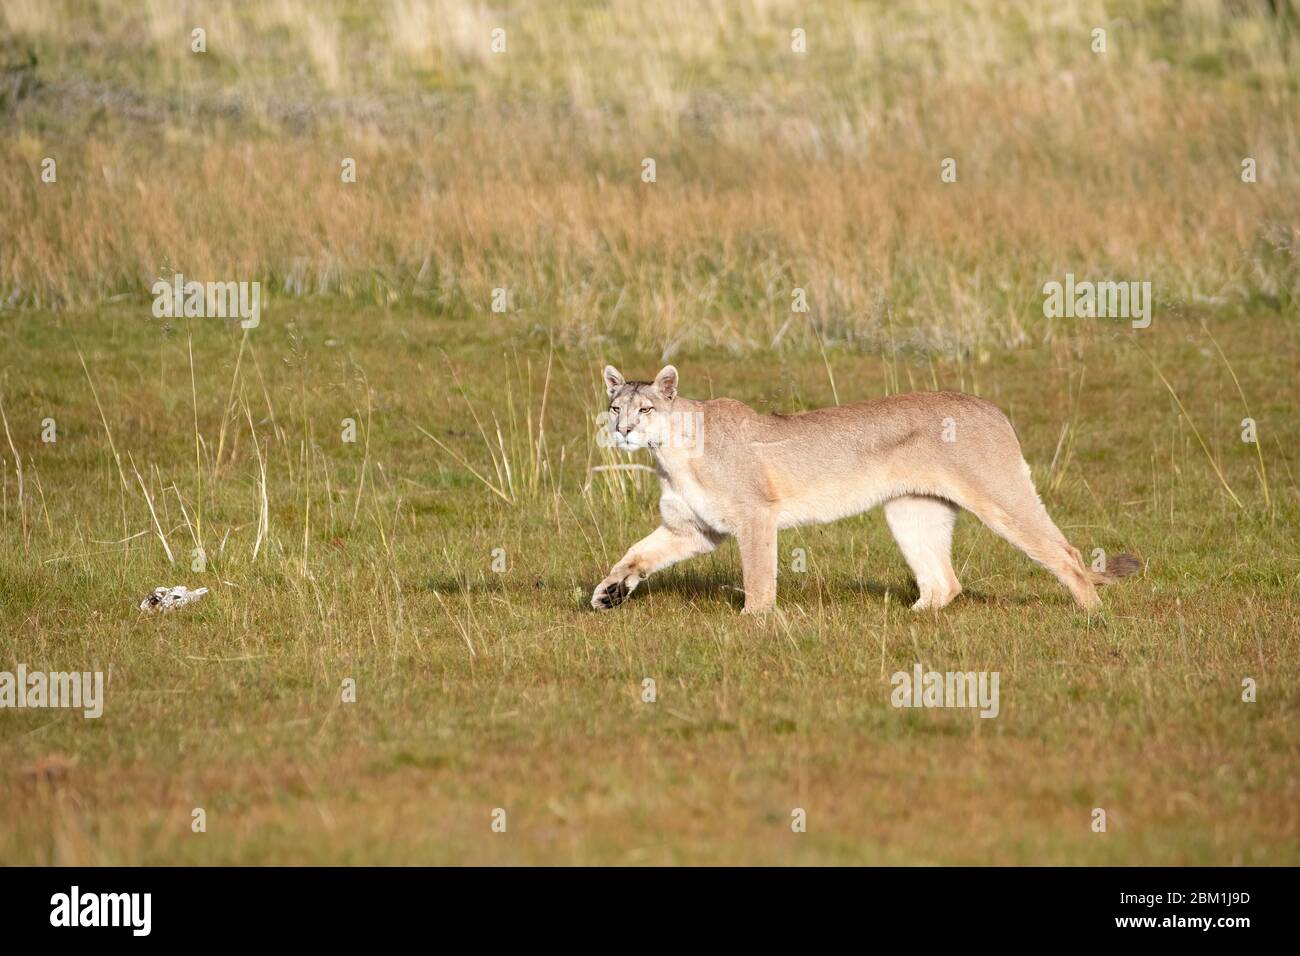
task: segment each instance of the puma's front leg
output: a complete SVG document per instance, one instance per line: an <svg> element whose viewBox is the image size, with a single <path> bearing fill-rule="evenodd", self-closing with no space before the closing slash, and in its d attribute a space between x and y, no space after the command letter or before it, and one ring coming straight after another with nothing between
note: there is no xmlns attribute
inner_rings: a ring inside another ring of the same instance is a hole
<svg viewBox="0 0 1300 956"><path fill-rule="evenodd" d="M635 544L613 568L610 573L593 592L591 606L597 610L608 610L622 603L646 576L682 560L711 551L717 546L718 540L704 534L692 527L676 527L660 526L654 532Z"/></svg>
<svg viewBox="0 0 1300 956"><path fill-rule="evenodd" d="M774 607L776 598L778 557L777 550L777 522L774 514L765 513L748 521L738 529L736 535L741 557L745 601L742 613L747 614L761 613Z"/></svg>

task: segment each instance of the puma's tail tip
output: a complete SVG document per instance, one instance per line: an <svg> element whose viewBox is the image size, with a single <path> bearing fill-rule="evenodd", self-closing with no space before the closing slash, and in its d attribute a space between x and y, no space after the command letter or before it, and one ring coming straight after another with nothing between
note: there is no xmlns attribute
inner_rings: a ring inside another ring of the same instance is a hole
<svg viewBox="0 0 1300 956"><path fill-rule="evenodd" d="M1142 569L1142 563L1140 559L1127 553L1122 553L1110 557L1106 560L1105 571L1093 572L1094 583L1101 584L1108 584L1117 582L1133 575Z"/></svg>

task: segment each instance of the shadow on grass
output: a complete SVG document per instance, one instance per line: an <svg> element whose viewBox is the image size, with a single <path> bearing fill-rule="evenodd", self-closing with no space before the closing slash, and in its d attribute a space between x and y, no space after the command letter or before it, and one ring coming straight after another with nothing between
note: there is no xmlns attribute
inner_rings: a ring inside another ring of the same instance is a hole
<svg viewBox="0 0 1300 956"><path fill-rule="evenodd" d="M739 610L744 605L744 594L739 576L735 580L707 573L671 573L657 575L645 580L629 598L629 602L643 600L650 594L672 595L680 598L684 604L700 602L716 602L728 604ZM888 599L908 607L918 599L919 593L913 581L892 585L857 579L843 578L796 588L788 587L780 589L778 601L784 603L805 603L820 596L829 601L883 603ZM446 594L490 594L519 596L570 591L574 585L570 582L562 583L550 578L533 577L525 578L504 575L491 579L467 580L448 577L423 579L416 590ZM1025 606L1041 602L1041 597L1021 591L994 593L965 589L950 607L956 608L964 604ZM598 581L579 585L582 591L581 605L585 607Z"/></svg>
<svg viewBox="0 0 1300 956"><path fill-rule="evenodd" d="M778 602L794 603L811 599L821 595L830 600L865 601L883 604L887 597L910 606L919 598L919 592L913 582L897 586L865 580L845 578L799 588L781 588L778 595ZM744 598L739 579L733 581L698 575L671 575L648 579L629 600L636 600L643 592L674 594L686 600L705 599L724 600L738 607L743 606ZM1023 605L1035 602L1037 598L1026 594L992 594L966 589L954 602L954 608L964 602L982 605L1008 604Z"/></svg>

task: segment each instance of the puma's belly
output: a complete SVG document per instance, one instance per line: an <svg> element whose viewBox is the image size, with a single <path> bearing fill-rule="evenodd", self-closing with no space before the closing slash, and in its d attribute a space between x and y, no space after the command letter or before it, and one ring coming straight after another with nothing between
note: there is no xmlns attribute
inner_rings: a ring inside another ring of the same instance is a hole
<svg viewBox="0 0 1300 956"><path fill-rule="evenodd" d="M824 477L820 480L810 481L797 488L785 488L777 503L778 527L783 528L812 523L827 523L866 511L899 494L897 483L882 475L876 476L859 474L843 476Z"/></svg>
<svg viewBox="0 0 1300 956"><path fill-rule="evenodd" d="M667 527L690 525L704 532L734 535L740 523L766 509L775 514L778 529L813 523L826 523L867 511L892 498L911 493L932 494L943 484L925 469L856 464L843 469L823 460L815 470L802 461L797 471L770 465L763 467L758 477L745 484L729 481L713 493L692 472L684 469L660 474L662 491L659 508ZM710 483L718 483L718 475L709 475Z"/></svg>

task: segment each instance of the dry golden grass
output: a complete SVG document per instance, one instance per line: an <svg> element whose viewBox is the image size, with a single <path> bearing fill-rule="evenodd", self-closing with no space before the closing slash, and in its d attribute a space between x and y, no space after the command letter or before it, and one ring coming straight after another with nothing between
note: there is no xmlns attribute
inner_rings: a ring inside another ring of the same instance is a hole
<svg viewBox="0 0 1300 956"><path fill-rule="evenodd" d="M1300 288L1300 207L1295 79L1277 68L1298 53L1289 21L1239 15L1218 20L1204 4L1175 21L1124 22L1095 5L1025 6L1002 18L980 4L945 4L924 19L892 8L750 4L592 9L521 5L493 14L476 5L393 2L382 17L364 18L348 5L283 3L207 8L209 55L190 54L187 25L205 18L168 3L126 12L105 30L108 52L141 30L153 56L145 65L91 59L82 76L114 66L133 104L60 75L59 19L35 7L15 6L11 22L54 66L36 68L47 85L19 103L9 120L17 135L0 146L0 203L13 227L0 262L0 289L7 301L50 308L143 294L155 277L179 270L194 278L260 278L281 295L333 294L384 304L409 296L446 315L486 315L494 287L509 289L515 323L573 340L619 333L666 353L689 342L744 348L810 341L810 321L824 341L967 349L1022 344L1054 333L1041 314L1041 285L1066 273L1151 281L1165 306L1262 298L1292 308ZM55 94L66 94L71 113L106 108L115 119L70 131L46 114ZM807 22L810 53L790 54L787 23ZM490 54L486 33L499 18L510 30L506 54ZM1088 24L1109 25L1108 52L1089 51ZM42 157L59 160L58 186L39 181ZM791 314L791 289L808 290L809 315ZM358 183L340 182L344 157L358 160ZM940 162L957 159L958 183L940 182ZM1241 182L1242 158L1257 161L1258 183ZM657 183L641 182L642 158L657 160ZM1217 59L1196 59L1213 36Z"/></svg>

